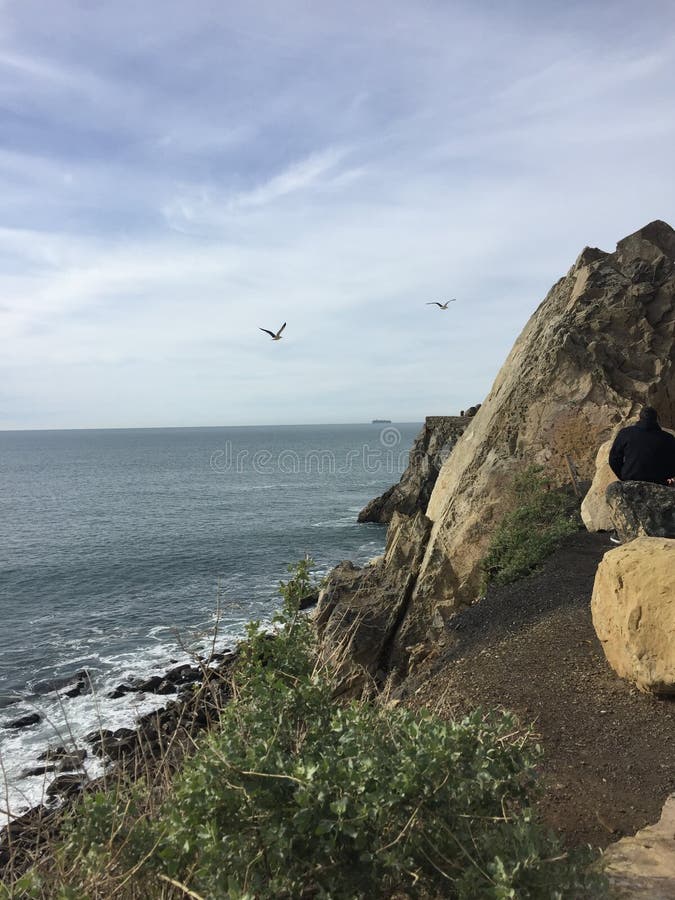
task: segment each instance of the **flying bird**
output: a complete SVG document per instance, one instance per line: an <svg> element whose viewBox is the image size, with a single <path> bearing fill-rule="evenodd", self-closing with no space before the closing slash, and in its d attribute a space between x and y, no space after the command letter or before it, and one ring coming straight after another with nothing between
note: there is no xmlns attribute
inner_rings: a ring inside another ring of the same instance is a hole
<svg viewBox="0 0 675 900"><path fill-rule="evenodd" d="M452 299L442 304L437 301L431 301L426 303L426 305L436 305L443 310L447 310L449 302L455 302L457 298L452 298Z"/></svg>
<svg viewBox="0 0 675 900"><path fill-rule="evenodd" d="M276 333L270 330L264 328L260 328L260 330L268 334L273 339L271 340L277 341L281 339L282 333L287 325L285 321Z"/></svg>

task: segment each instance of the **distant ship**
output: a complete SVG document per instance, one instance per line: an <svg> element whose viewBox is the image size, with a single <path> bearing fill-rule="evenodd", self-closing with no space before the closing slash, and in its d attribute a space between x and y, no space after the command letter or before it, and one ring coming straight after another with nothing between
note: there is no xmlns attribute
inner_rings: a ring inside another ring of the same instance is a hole
<svg viewBox="0 0 675 900"><path fill-rule="evenodd" d="M371 424L391 424L392 420L386 419L373 419Z"/></svg>

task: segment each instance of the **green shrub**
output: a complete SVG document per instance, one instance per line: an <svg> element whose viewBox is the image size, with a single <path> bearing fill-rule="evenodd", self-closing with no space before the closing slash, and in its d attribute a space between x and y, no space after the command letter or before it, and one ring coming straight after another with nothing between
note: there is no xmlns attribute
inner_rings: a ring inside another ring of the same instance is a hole
<svg viewBox="0 0 675 900"><path fill-rule="evenodd" d="M482 564L485 583L493 581L499 584L510 583L528 574L558 547L563 538L578 529L577 503L562 490L551 490L540 466L530 466L516 476L511 488L512 509L503 517L494 534Z"/></svg>
<svg viewBox="0 0 675 900"><path fill-rule="evenodd" d="M568 856L534 820L528 803L540 750L521 734L510 716L474 714L453 723L397 706L360 702L334 703L329 675L316 667L311 624L298 611L298 599L306 593L309 561L282 590L286 600L273 637L253 623L235 674L235 698L224 710L218 730L210 733L184 767L158 809L149 814L138 797L90 800L80 815L64 849L61 871L71 873L51 897L107 896L100 886L108 878L106 890L118 897L287 898L371 898L384 897L529 898L601 897L602 883L587 873L588 855Z"/></svg>

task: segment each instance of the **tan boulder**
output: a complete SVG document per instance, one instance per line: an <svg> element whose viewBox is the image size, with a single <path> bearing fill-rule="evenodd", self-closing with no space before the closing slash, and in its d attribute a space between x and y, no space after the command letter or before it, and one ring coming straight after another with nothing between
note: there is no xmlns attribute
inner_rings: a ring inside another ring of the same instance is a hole
<svg viewBox="0 0 675 900"><path fill-rule="evenodd" d="M616 900L671 900L675 897L675 793L669 796L665 803L660 821L639 831L633 836L624 838L607 848L603 856L605 870Z"/></svg>
<svg viewBox="0 0 675 900"><path fill-rule="evenodd" d="M610 510L606 500L605 493L609 484L617 480L609 465L609 452L613 442L613 438L600 445L596 458L595 473L592 483L581 505L581 516L584 524L589 532L611 531L613 527Z"/></svg>
<svg viewBox="0 0 675 900"><path fill-rule="evenodd" d="M597 570L591 603L591 609L594 627L609 663L618 675L631 681L642 691L665 695L675 694L675 538L640 537L605 554Z"/></svg>

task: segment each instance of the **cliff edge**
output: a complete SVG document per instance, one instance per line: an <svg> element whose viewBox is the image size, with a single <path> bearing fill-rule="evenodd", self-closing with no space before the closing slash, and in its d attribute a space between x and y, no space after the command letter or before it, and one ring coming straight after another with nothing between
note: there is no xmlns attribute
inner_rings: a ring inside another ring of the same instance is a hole
<svg viewBox="0 0 675 900"><path fill-rule="evenodd" d="M395 511L410 516L419 511L425 511L442 465L446 461L457 441L472 419L468 416L428 416L422 429L415 439L410 454L408 465L399 482L388 489L385 493L369 502L358 514L358 521L389 524Z"/></svg>
<svg viewBox="0 0 675 900"><path fill-rule="evenodd" d="M388 545L397 546L396 530L403 529L407 546L413 534L424 544L407 549L407 558L414 561L405 580L405 595L397 598L398 613L382 637L389 663L403 677L412 653L422 644L433 642L435 625L478 596L480 565L492 533L505 510L505 487L516 472L532 462L542 465L553 482L569 482L566 457L571 456L581 477L591 479L596 451L618 425L633 417L645 402L657 407L663 426L675 425L675 231L663 221L655 221L619 242L614 253L586 247L566 275L555 284L526 325L497 376L489 395L441 468L427 507L424 527L412 527L405 516L398 515L389 530ZM335 584L330 582L324 594L320 633L331 635L330 642L346 638L339 621L364 621L369 628L367 613L359 620L360 592L340 591L340 601L329 608ZM391 560L381 574L389 585L392 580ZM375 588L377 572L368 575L369 591ZM352 615L345 617L345 610L351 603Z"/></svg>

